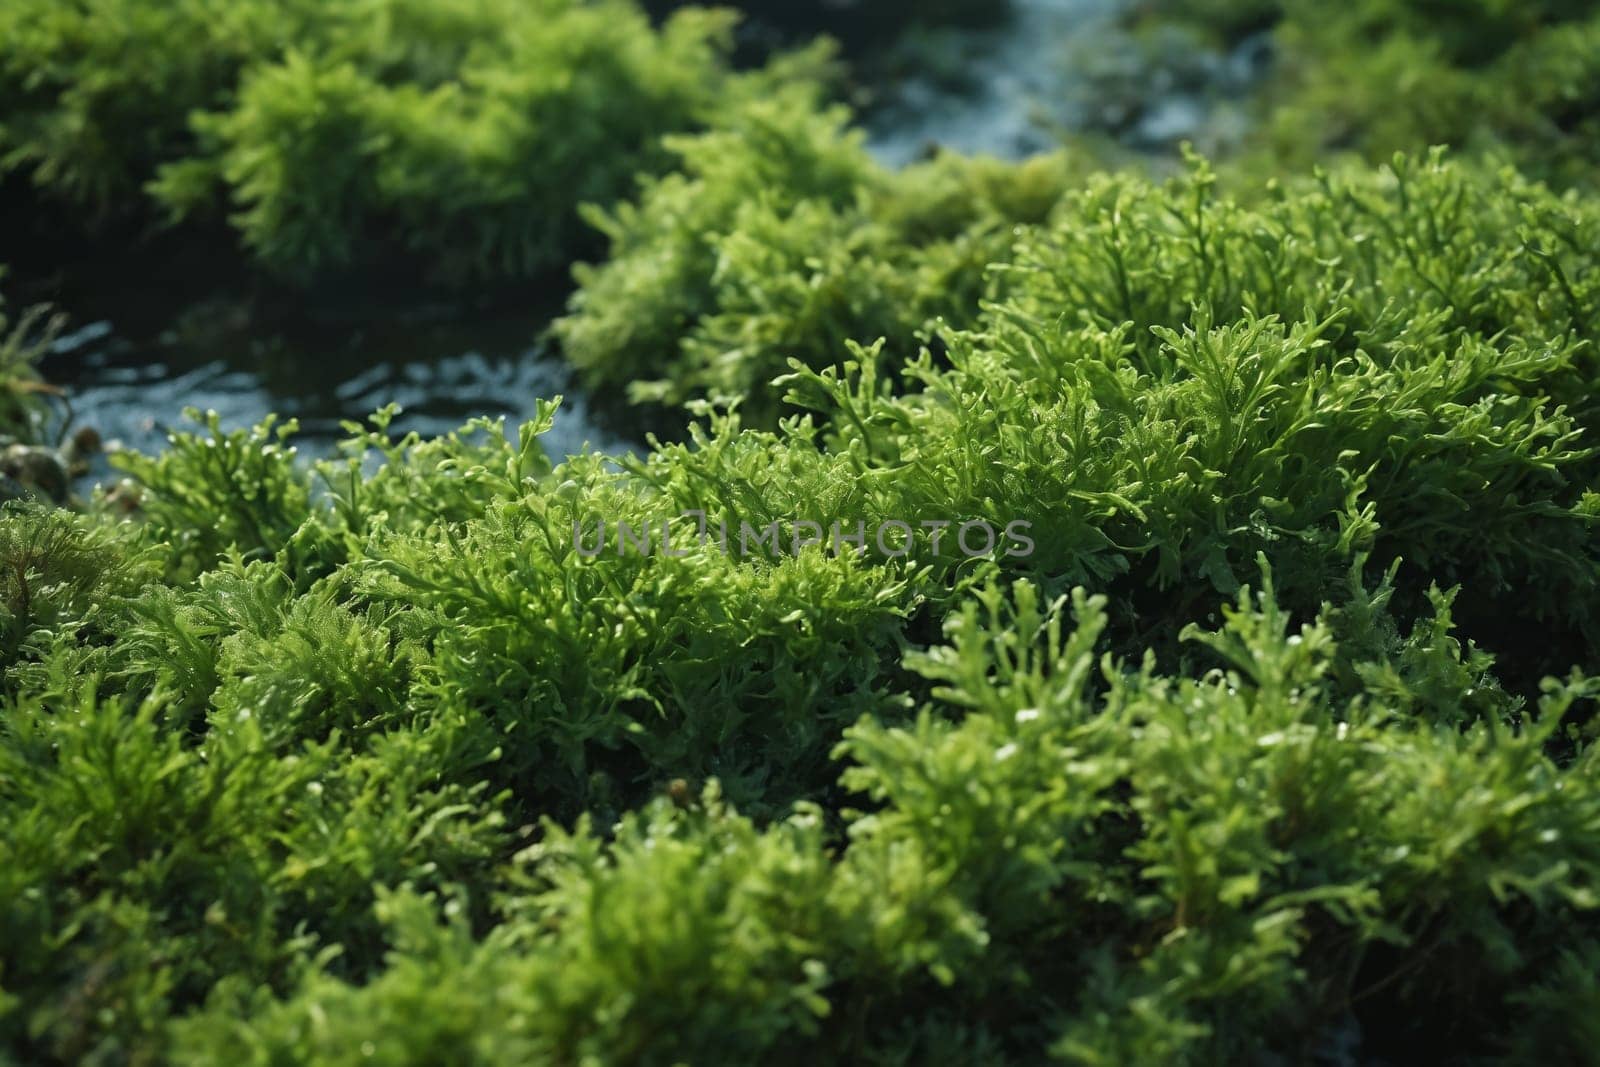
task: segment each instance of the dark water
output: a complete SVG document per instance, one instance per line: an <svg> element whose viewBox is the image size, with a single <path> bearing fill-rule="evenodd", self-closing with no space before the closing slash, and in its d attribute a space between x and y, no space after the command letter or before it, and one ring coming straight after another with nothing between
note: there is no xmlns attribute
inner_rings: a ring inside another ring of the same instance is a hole
<svg viewBox="0 0 1600 1067"><path fill-rule="evenodd" d="M1126 5L1120 0L1011 0L1011 16L991 28L922 30L907 36L881 65L886 77L875 94L879 99L868 118L869 146L884 163L897 166L913 161L935 144L964 153L1017 159L1058 147L1062 133L1093 126L1091 71L1080 59L1100 43L1117 38L1115 20Z"/></svg>
<svg viewBox="0 0 1600 1067"><path fill-rule="evenodd" d="M141 451L159 449L185 406L217 410L229 426L247 426L269 413L300 420L302 453L328 452L342 435L341 420L359 420L391 401L403 406L395 429L433 435L454 429L472 415L506 416L511 434L540 398L563 394L566 401L546 444L558 457L590 447L613 452L639 443L621 404L583 397L540 337L565 298L558 286L511 310L376 306L364 311L343 309L335 322L278 299L264 303L237 277L207 286L208 269L144 248L124 266L91 262L63 271L65 283L47 297L71 322L41 369L49 380L71 389L76 420ZM1063 132L1099 126L1108 68L1114 85L1129 50L1108 47L1122 0L1013 0L1010 18L992 27L912 31L860 65L876 79L866 120L871 148L888 166L904 165L936 142L964 152L1018 158L1057 146ZM1197 121L1198 105L1176 92L1143 116L1158 140L1182 135Z"/></svg>
<svg viewBox="0 0 1600 1067"><path fill-rule="evenodd" d="M143 452L161 448L171 427L187 425L180 412L187 406L218 411L225 426L247 426L269 413L299 421L302 452L325 452L346 433L341 423L362 420L385 404L398 403L403 411L392 428L431 436L451 431L476 415L505 416L510 430L533 413L537 399L563 395L561 412L545 443L556 455L627 447L631 434L622 420L604 423L572 383L567 368L538 341L552 314L545 310L422 320L386 313L357 325L307 321L265 321L251 306L209 303L174 311L171 324L152 332L112 313L94 317L59 337L42 369L47 379L70 387L74 419Z"/></svg>

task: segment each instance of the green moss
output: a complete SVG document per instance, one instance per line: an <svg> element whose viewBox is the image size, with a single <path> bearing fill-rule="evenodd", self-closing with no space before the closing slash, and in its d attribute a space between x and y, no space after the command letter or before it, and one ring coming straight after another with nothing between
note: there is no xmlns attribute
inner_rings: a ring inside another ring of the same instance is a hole
<svg viewBox="0 0 1600 1067"><path fill-rule="evenodd" d="M160 455L115 458L141 490L75 513L12 504L0 516L0 1059L27 1062L1221 1062L1332 1058L1576 1060L1591 1051L1600 927L1600 804L1592 666L1600 588L1599 199L1574 175L1583 167L1592 28L1571 6L1475 5L1443 34L1424 4L1283 11L1279 48L1324 32L1330 59L1303 68L1295 113L1340 117L1348 145L1372 154L1447 130L1474 148L1509 145L1552 186L1477 155L1411 154L1224 190L1201 159L1169 181L1087 171L1063 154L1015 164L943 156L894 174L871 162L843 111L819 111L814 52L750 76L726 70L727 19L693 12L655 31L623 3L130 4L0 10L0 132L12 166L78 203L112 200L143 184L186 218L231 209L246 245L277 270L324 275L404 254L448 276L523 276L570 257L578 201L600 228L611 258L584 268L558 340L593 388L626 390L665 435L636 457L546 455L554 401L514 435L484 419L437 440L391 436L392 407L349 429L337 458L299 457L291 421L234 430L199 412ZM2 346L9 424L44 425L26 328ZM1357 55L1363 71L1416 77L1413 113L1343 83ZM975 520L1029 532L1028 550L971 552L956 531ZM1277 17L1279 5L1204 5L1232 33ZM1534 105L1489 106L1496 84L1523 86ZM124 60L173 52L147 86ZM910 526L908 552L874 535L896 521Z"/></svg>
<svg viewBox="0 0 1600 1067"><path fill-rule="evenodd" d="M39 443L53 427L55 412L47 399L54 391L41 379L37 367L61 323L42 308L27 310L15 322L8 313L3 298L0 298L0 437L10 442Z"/></svg>
<svg viewBox="0 0 1600 1067"><path fill-rule="evenodd" d="M1593 130L1600 103L1595 55L1600 25L1588 4L1571 0L1525 3L1478 0L1466 4L1418 0L1375 0L1334 6L1279 0L1223 0L1201 4L1159 3L1144 10L1147 22L1176 21L1215 41L1230 45L1245 34L1269 28L1275 55L1271 73L1258 91L1260 127L1244 144L1246 162L1258 171L1303 167L1332 153L1349 152L1380 162L1396 151L1418 151L1435 144L1510 154L1527 173L1567 183L1591 183L1596 157Z"/></svg>
<svg viewBox="0 0 1600 1067"><path fill-rule="evenodd" d="M546 456L553 403L512 438L488 421L439 440L390 439L391 409L351 431L340 458L297 461L290 425L231 432L206 415L160 456L118 459L144 490L141 514L0 511L5 658L0 725L0 1046L15 1060L721 1062L1196 1062L1313 1058L1358 1035L1361 1054L1568 1058L1581 1044L1600 929L1600 822L1592 683L1571 668L1592 658L1600 552L1595 444L1596 198L1436 155L1286 181L1239 201L1220 194L1205 163L1166 183L1106 174L1070 186L1058 159L1016 168L946 159L895 177L868 164L829 117L805 123L747 104L741 130L679 144L692 165L609 217L620 258L595 271L568 336L607 340L641 374L657 341L769 338L758 365L779 361L779 322L813 345L777 387L803 414L762 429L710 402L682 439L628 458ZM928 315L885 306L827 333L788 304L787 278L855 234L819 220L868 219L885 261L933 270L951 246L973 242L962 313L938 357L917 344ZM863 542L737 550L693 536L706 525L865 527ZM921 522L1031 522L1032 552L973 554ZM599 523L673 529L675 551L592 550ZM743 404L766 421L778 402L754 374L686 392L750 389ZM906 555L872 536L891 519L917 527ZM701 358L672 347L666 376Z"/></svg>
<svg viewBox="0 0 1600 1067"><path fill-rule="evenodd" d="M810 76L827 61L783 59L767 72L735 75L726 62L733 20L725 13L686 9L657 29L628 0L461 0L447 4L386 0L310 4L295 0L187 0L169 4L106 0L80 6L22 0L0 14L0 168L27 174L43 193L92 212L164 213L181 222L231 221L250 255L271 271L303 282L402 262L411 273L451 282L528 278L563 264L585 245L574 208L586 200L608 201L626 192L636 171L662 166L660 134L704 128L731 101Z"/></svg>
<svg viewBox="0 0 1600 1067"><path fill-rule="evenodd" d="M770 384L794 359L811 368L835 362L846 340L887 341L886 359L908 360L940 327L970 325L988 288L987 267L1007 253L1015 226L1042 221L1081 169L1063 156L1043 157L1019 165L947 155L896 173L876 166L866 155L842 108L821 115L763 104L751 107L723 130L668 142L682 159L682 172L646 183L637 200L589 216L611 241L608 260L576 268L578 289L553 333L592 391L626 390L660 428L679 421L672 410L698 398L739 399L746 424L772 427L780 411Z"/></svg>

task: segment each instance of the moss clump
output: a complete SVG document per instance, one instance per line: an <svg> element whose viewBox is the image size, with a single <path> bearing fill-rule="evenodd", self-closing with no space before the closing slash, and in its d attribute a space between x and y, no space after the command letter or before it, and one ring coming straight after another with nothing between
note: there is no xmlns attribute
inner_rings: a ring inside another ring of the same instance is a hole
<svg viewBox="0 0 1600 1067"><path fill-rule="evenodd" d="M1141 9L1144 24L1175 21L1198 31L1202 40L1231 44L1247 34L1269 29L1276 58L1258 97L1260 126L1243 145L1248 162L1261 169L1299 168L1338 152L1351 152L1380 162L1396 151L1416 151L1434 144L1509 153L1527 173L1566 183L1592 183L1600 110L1600 18L1581 0L1505 3L1493 0L1446 4L1437 0L1366 0L1357 4L1329 5L1289 0L1209 0L1205 4L1156 2Z"/></svg>
<svg viewBox="0 0 1600 1067"><path fill-rule="evenodd" d="M388 410L352 432L340 459L295 463L289 427L230 432L207 419L160 457L120 460L144 485L142 519L12 509L0 514L6 665L0 735L0 1043L17 1060L480 1060L1125 1062L1305 1059L1353 1042L1370 1056L1581 1056L1600 937L1600 813L1591 682L1570 668L1592 657L1600 552L1593 387L1599 204L1435 155L1282 184L1244 204L1217 195L1203 163L1168 184L1104 175L1053 203L991 272L992 295L937 361L899 333L883 346L846 343L830 367L795 365L783 389L808 414L760 431L711 405L683 440L629 459L545 456L552 404L512 440L492 422L438 440L390 439ZM865 537L732 549L712 531L803 521ZM1031 523L1032 552L974 551L939 522ZM834 146L800 174L822 191L861 189L874 173ZM675 530L672 551L590 545L598 524ZM932 197L883 217L903 235L947 232ZM946 162L917 180L977 183L984 171ZM872 535L894 520L912 526L907 552Z"/></svg>
<svg viewBox="0 0 1600 1067"><path fill-rule="evenodd" d="M1361 170L1340 181L1263 182L1240 199L1218 198L1207 166L1171 190L1128 176L1083 178L1065 157L1042 157L1017 166L947 157L891 175L875 169L840 127L844 117L805 118L753 116L753 132L730 131L681 142L688 172L648 184L639 201L594 217L612 239L612 257L599 266L582 266L568 316L554 326L565 353L595 389L629 387L629 398L654 404L737 399L748 423L770 428L782 410L779 377L787 364L816 369L835 361L841 340L885 341L877 356L885 371L912 361L925 346L942 362L954 333L982 323L1050 332L1127 324L1127 343L1148 354L1162 343L1153 328L1179 329L1197 306L1228 315L1245 306L1287 322L1326 321L1338 349L1379 351L1424 322L1397 309L1427 307L1438 317L1430 345L1441 354L1464 339L1521 336L1533 345L1574 343L1594 329L1593 246L1597 226L1588 200L1566 200L1516 175L1408 163L1379 177Z"/></svg>
<svg viewBox="0 0 1600 1067"><path fill-rule="evenodd" d="M246 249L260 264L286 277L309 280L401 262L409 269L443 281L526 278L568 262L585 242L574 208L585 200L607 201L625 193L636 171L661 166L660 134L706 127L729 101L807 77L822 66L821 53L756 74L735 75L726 61L733 19L725 13L685 9L658 29L628 0L461 0L443 5L419 0L359 0L329 4L289 0L96 1L90 5L21 0L0 10L0 168L28 176L43 195L71 204L74 216L160 210L182 223L229 219Z"/></svg>
<svg viewBox="0 0 1600 1067"><path fill-rule="evenodd" d="M665 428L678 420L669 410L704 397L740 399L746 424L772 427L780 410L769 384L793 359L811 368L834 363L846 340L886 340L885 360L907 360L941 328L971 325L990 286L986 268L1007 253L1017 226L1042 222L1081 170L1064 156L1041 157L1019 165L949 155L893 173L869 159L843 108L819 114L757 104L723 129L667 142L681 158L681 171L645 183L636 200L588 216L611 241L607 260L578 268L568 315L553 326L564 353L593 391L626 391L630 400L649 405L653 424Z"/></svg>

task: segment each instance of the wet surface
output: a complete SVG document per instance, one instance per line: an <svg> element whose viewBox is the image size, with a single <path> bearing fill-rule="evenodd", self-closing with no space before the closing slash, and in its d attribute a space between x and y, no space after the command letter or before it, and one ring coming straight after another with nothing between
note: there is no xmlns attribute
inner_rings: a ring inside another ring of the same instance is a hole
<svg viewBox="0 0 1600 1067"><path fill-rule="evenodd" d="M242 308L226 331L191 333L192 309L171 328L149 337L121 328L115 318L97 318L59 337L41 369L48 379L70 387L75 422L94 426L104 436L145 452L161 448L170 429L186 424L180 413L187 406L218 411L227 427L250 425L269 413L298 420L301 452L325 455L347 433L341 423L361 420L390 402L402 406L392 430L431 436L451 431L476 415L505 416L509 430L533 414L537 399L563 395L562 411L544 443L558 457L591 449L616 451L631 436L621 419L605 424L575 386L565 365L537 341L550 316L546 311L420 324L393 320L356 327L321 324L263 325Z"/></svg>
<svg viewBox="0 0 1600 1067"><path fill-rule="evenodd" d="M1092 89L1080 59L1094 44L1117 36L1115 20L1124 5L1117 0L1012 0L1010 17L1001 24L982 30L939 29L919 31L899 46L897 56L884 65L888 76L876 92L881 102L868 119L869 147L887 164L899 166L913 161L935 144L964 153L1019 158L1056 148L1062 131L1082 129L1086 123L1085 105Z"/></svg>
<svg viewBox="0 0 1600 1067"><path fill-rule="evenodd" d="M1011 0L1011 18L987 30L916 30L874 65L880 74L866 120L872 151L887 164L901 166L927 154L936 145L966 153L1017 159L1054 149L1080 134L1106 139L1138 154L1171 160L1182 142L1190 142L1204 154L1217 155L1236 148L1249 127L1249 99L1270 63L1269 36L1260 33L1222 51L1176 25L1150 25L1135 33L1126 23L1126 0Z"/></svg>

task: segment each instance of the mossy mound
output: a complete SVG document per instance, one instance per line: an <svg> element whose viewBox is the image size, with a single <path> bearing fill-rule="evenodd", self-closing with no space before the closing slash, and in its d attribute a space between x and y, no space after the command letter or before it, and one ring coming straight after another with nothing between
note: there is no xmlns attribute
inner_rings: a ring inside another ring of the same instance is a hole
<svg viewBox="0 0 1600 1067"><path fill-rule="evenodd" d="M18 1060L637 1062L1208 1062L1361 1054L1569 1061L1587 1054L1600 948L1600 803L1590 680L1600 555L1594 407L1598 202L1433 156L1282 185L1243 204L1218 195L1203 163L1167 185L1106 175L1063 197L996 262L991 298L934 360L898 325L883 347L846 344L829 367L795 366L782 388L807 414L763 432L721 412L636 459L551 461L538 445L554 407L510 440L492 423L437 441L391 440L384 412L334 460L298 462L290 426L228 432L211 419L158 457L119 460L144 488L139 520L13 507L0 516L5 695L0 722L0 1038ZM1032 550L971 552L961 524L1021 522ZM587 544L598 524L675 532L671 551ZM780 532L753 554L723 544L722 524ZM858 173L817 167L814 189L858 188ZM861 541L788 537L802 520ZM912 528L906 546L873 536L896 521Z"/></svg>

